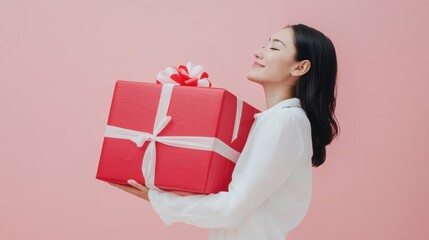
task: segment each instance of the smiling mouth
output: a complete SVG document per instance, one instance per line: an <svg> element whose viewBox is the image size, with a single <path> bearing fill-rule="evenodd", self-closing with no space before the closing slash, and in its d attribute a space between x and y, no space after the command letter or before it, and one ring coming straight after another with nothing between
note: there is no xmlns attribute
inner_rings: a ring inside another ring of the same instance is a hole
<svg viewBox="0 0 429 240"><path fill-rule="evenodd" d="M265 66L257 62L254 62L252 66L253 67L265 67Z"/></svg>

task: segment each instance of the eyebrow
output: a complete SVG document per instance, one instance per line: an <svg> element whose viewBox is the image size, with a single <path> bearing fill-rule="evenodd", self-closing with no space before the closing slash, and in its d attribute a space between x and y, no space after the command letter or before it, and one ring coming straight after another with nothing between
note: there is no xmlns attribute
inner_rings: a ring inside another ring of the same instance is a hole
<svg viewBox="0 0 429 240"><path fill-rule="evenodd" d="M286 46L281 40L277 39L273 39L273 42L279 42L282 43L286 48ZM271 41L271 37L270 36L269 41Z"/></svg>

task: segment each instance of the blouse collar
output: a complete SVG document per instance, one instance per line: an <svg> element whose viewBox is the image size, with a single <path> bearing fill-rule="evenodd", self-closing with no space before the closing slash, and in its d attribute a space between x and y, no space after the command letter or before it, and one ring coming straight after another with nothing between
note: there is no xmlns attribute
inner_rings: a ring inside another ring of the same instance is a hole
<svg viewBox="0 0 429 240"><path fill-rule="evenodd" d="M294 97L292 98L286 99L263 111L254 115L255 118L258 118L265 113L275 110L291 107L301 107L301 103L299 98Z"/></svg>

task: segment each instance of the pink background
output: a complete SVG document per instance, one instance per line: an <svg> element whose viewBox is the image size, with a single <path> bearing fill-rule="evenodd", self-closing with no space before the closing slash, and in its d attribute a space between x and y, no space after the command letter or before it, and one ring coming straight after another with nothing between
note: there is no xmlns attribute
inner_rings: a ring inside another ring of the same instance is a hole
<svg viewBox="0 0 429 240"><path fill-rule="evenodd" d="M153 82L159 70L191 60L206 67L214 86L226 88L260 109L264 108L263 92L260 87L246 80L246 73L253 60L253 51L265 44L271 34L287 24L301 22L319 29L332 39L337 49L339 66L337 115L342 129L341 137L328 147L328 159L323 166L314 170L314 190L312 202L306 218L290 235L288 239L327 239L370 240L429 239L428 218L429 126L428 64L429 20L426 15L429 9L428 1L369 1L247 1L240 4L233 1L119 1L108 0L72 1L12 1L0 0L0 239L206 239L207 230L180 223L166 227L148 203L95 179L98 161L114 83L118 79Z"/></svg>

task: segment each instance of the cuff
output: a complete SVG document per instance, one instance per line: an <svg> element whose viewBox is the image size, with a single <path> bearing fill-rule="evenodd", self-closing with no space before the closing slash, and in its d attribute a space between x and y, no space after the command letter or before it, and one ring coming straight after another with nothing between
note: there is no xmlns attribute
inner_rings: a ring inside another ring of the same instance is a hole
<svg viewBox="0 0 429 240"><path fill-rule="evenodd" d="M170 214L169 216L168 205L167 206L168 202L167 196L163 196L162 192L159 191L155 189L149 189L148 193L148 197L153 209L157 212L163 222L167 225L169 225L175 222L175 220Z"/></svg>

